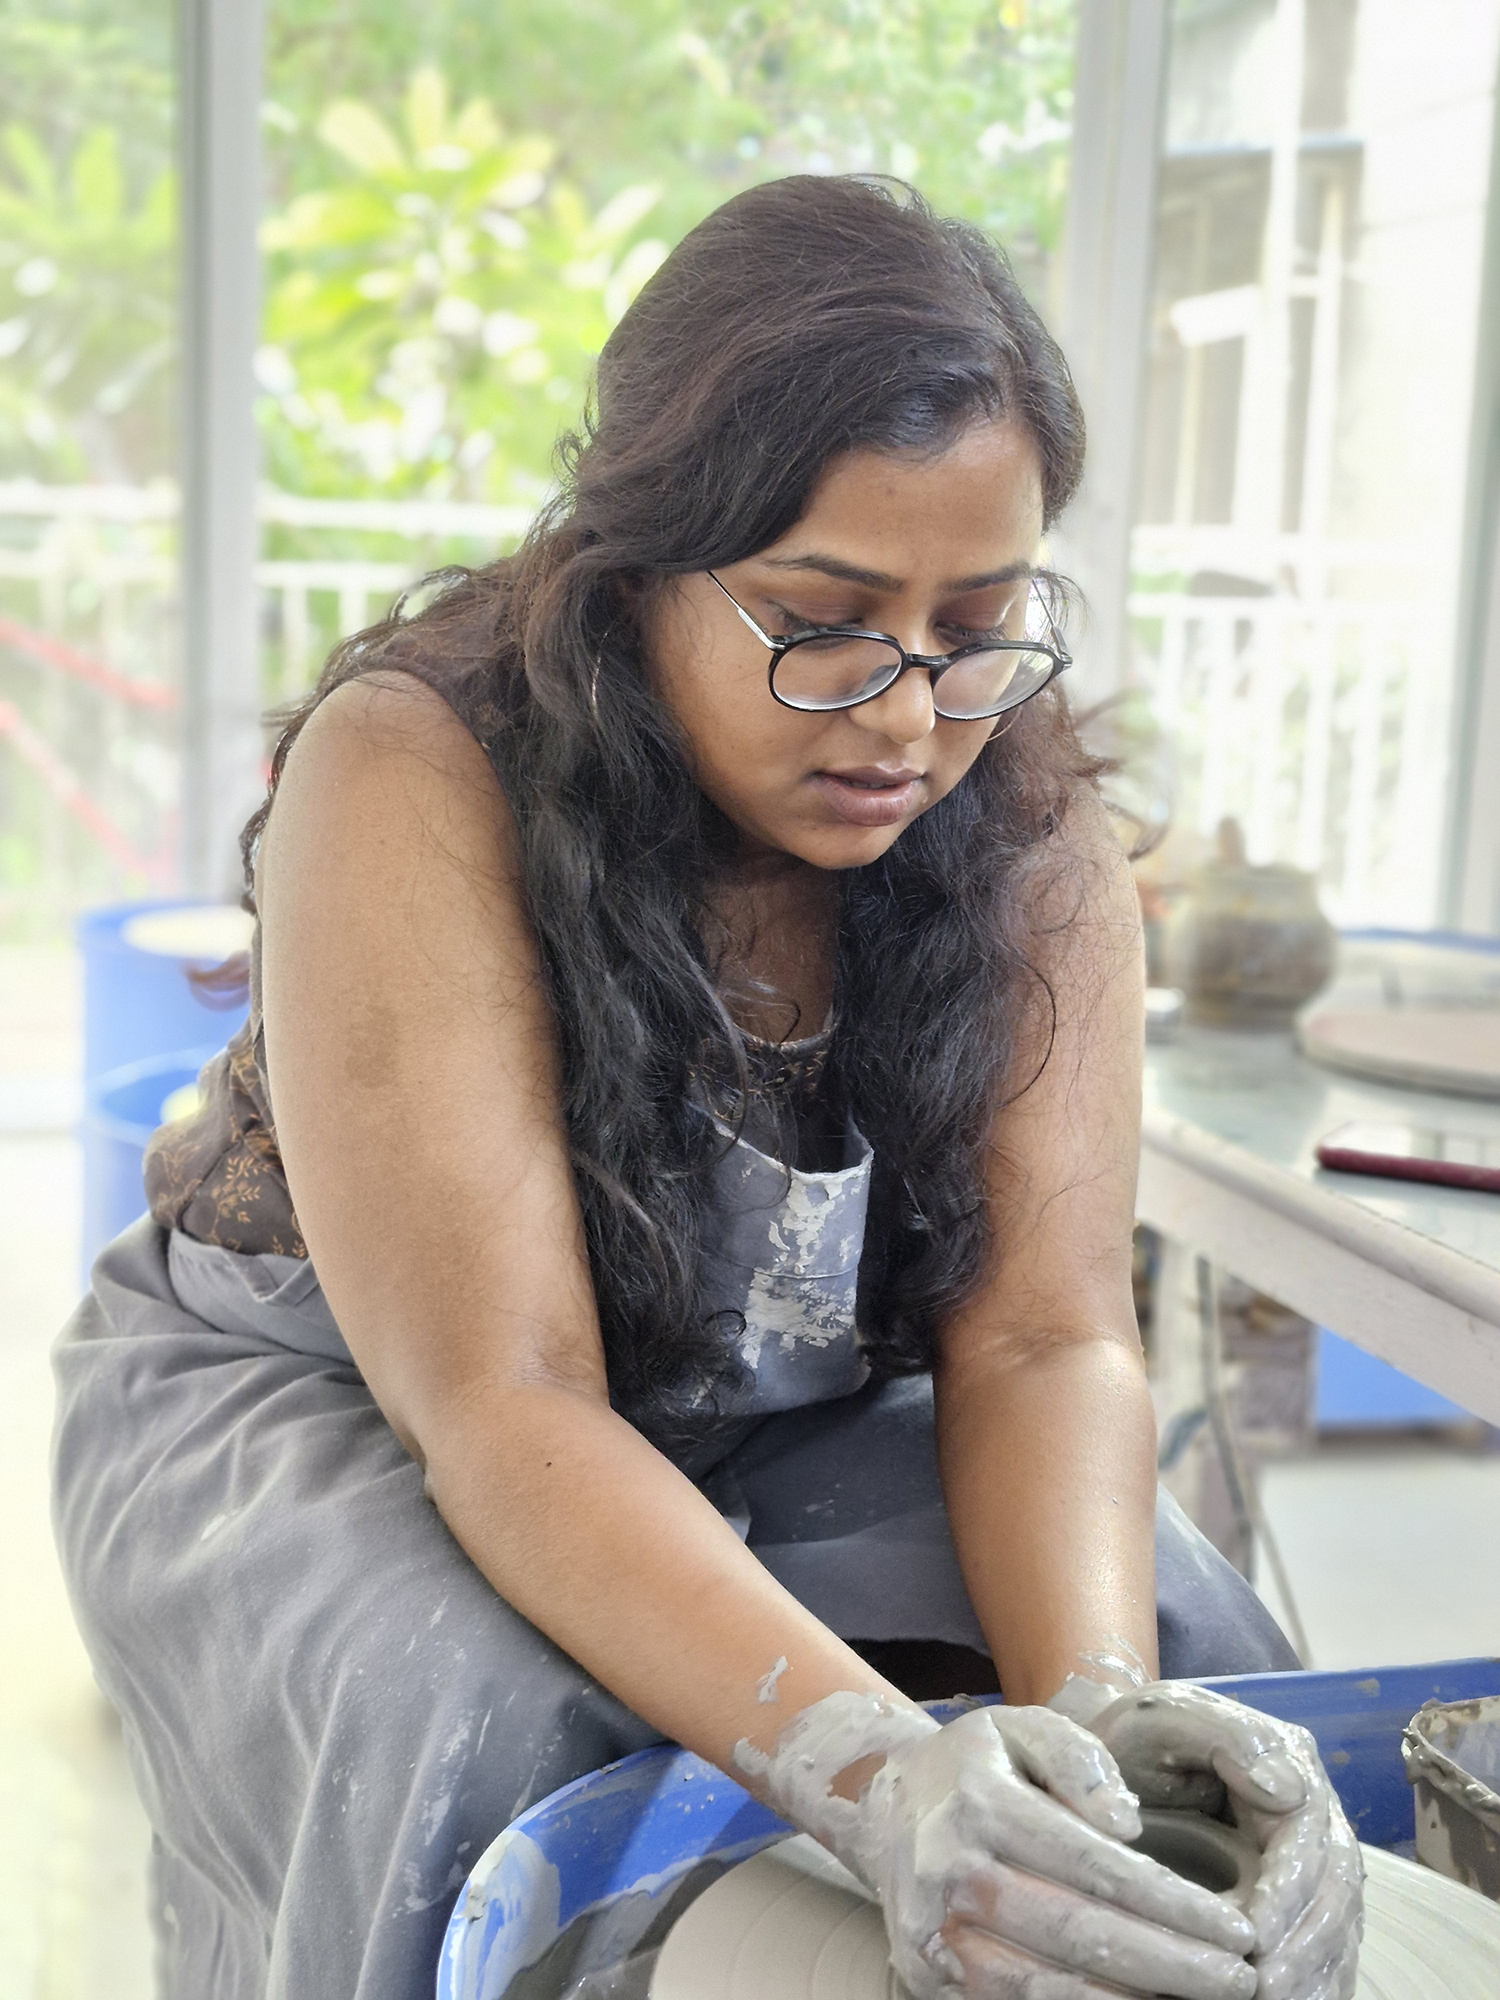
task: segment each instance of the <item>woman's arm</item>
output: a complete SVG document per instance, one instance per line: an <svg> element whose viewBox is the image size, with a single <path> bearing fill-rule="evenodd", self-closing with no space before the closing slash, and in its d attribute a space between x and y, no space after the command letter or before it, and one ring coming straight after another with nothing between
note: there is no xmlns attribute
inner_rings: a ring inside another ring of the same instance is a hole
<svg viewBox="0 0 1500 2000"><path fill-rule="evenodd" d="M394 1430L426 1466L434 1499L454 1534L497 1591L641 1716L758 1790L880 1886L893 1947L920 1992L999 1996L1036 1949L1055 1964L1048 1987L1084 2000L1098 1990L1082 1971L1058 1986L1055 1965L1109 1961L1128 1991L1244 2000L1248 1927L1238 1913L1112 1838L1134 1828L1133 1806L1102 1746L1057 1714L987 1711L940 1730L777 1585L693 1485L609 1407L599 1333L559 1108L553 1028L521 899L513 827L487 760L438 696L399 676L342 688L318 709L291 753L264 840L259 872L267 1049L277 1126L299 1222L348 1345ZM924 1833L955 1810L963 1821L934 1843Z"/></svg>
<svg viewBox="0 0 1500 2000"><path fill-rule="evenodd" d="M1156 1673L1154 1568L1155 1428L1133 1309L1130 1264L1140 1110L1143 972L1137 903L1127 863L1092 793L1075 801L1063 833L1072 864L1044 898L1037 961L1057 999L1056 1033L1041 1077L994 1121L990 1181L995 1243L986 1278L945 1331L935 1376L940 1464L960 1564L1010 1702L1044 1702L1093 1655L1136 1655L1150 1677ZM1046 1049L1049 1021L1037 1008L1019 1057L1023 1079Z"/></svg>
<svg viewBox="0 0 1500 2000"><path fill-rule="evenodd" d="M553 1026L522 904L513 826L488 760L439 696L398 674L345 687L320 706L291 753L264 839L259 868L267 1055L279 1137L297 1213L324 1289L359 1367L397 1435L426 1466L432 1495L453 1533L499 1593L653 1726L736 1774L736 1743L770 1744L792 1714L835 1690L871 1691L911 1706L770 1577L693 1485L609 1407L602 1350L559 1106Z"/></svg>

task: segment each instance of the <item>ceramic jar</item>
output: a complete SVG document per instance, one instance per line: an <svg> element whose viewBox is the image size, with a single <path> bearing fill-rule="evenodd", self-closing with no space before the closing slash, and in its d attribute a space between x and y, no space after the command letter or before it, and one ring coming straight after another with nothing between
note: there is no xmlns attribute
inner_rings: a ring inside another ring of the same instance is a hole
<svg viewBox="0 0 1500 2000"><path fill-rule="evenodd" d="M1249 865L1238 822L1226 819L1219 827L1217 855L1201 869L1168 924L1164 941L1167 980L1185 993L1188 1020L1227 1027L1288 1028L1296 1011L1328 982L1336 960L1336 933L1319 907L1314 877L1288 864Z"/></svg>

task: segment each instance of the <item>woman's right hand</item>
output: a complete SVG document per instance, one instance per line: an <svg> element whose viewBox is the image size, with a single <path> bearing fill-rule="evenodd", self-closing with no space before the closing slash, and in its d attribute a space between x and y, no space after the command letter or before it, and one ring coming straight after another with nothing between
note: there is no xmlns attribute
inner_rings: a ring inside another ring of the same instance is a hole
<svg viewBox="0 0 1500 2000"><path fill-rule="evenodd" d="M1256 1939L1248 1919L1228 1902L1123 1845L1141 1832L1135 1800L1101 1742L1067 1718L1042 1708L984 1707L941 1727L925 1715L852 1693L830 1695L793 1720L763 1767L765 1787L774 1802L832 1850L881 1898L894 1967L916 2000L1112 2000L1121 1995L1174 1995L1176 2000L1250 2000L1257 1978L1246 1958ZM852 1798L839 1795L858 1786L874 1757L884 1760Z"/></svg>

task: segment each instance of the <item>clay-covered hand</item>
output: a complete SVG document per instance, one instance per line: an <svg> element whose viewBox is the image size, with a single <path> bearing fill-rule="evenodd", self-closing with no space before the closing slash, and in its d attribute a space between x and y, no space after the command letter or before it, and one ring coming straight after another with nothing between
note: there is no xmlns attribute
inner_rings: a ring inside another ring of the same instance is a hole
<svg viewBox="0 0 1500 2000"><path fill-rule="evenodd" d="M1354 1991L1362 1923L1363 1868L1359 1848L1308 1732L1188 1683L1158 1681L1118 1696L1088 1721L1143 1804L1150 1806L1189 1806L1229 1815L1258 1841L1264 1859L1247 1911L1256 1931L1257 2000L1348 2000Z"/></svg>
<svg viewBox="0 0 1500 2000"><path fill-rule="evenodd" d="M1251 2000L1257 1979L1246 1957L1255 1940L1250 1923L1231 1904L1122 1844L1141 1832L1136 1803L1097 1737L1046 1708L983 1708L945 1725L871 1695L832 1694L794 1719L767 1757L741 1745L740 1763L760 1776L773 1804L837 1855L881 1898L896 1971L916 2000L1111 2000L1121 1995L1172 1995L1178 2000Z"/></svg>

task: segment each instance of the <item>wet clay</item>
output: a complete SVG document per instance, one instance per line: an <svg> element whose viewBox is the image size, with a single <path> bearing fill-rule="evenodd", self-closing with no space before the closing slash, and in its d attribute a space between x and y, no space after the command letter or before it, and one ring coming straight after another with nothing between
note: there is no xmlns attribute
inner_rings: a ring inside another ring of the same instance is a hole
<svg viewBox="0 0 1500 2000"><path fill-rule="evenodd" d="M1407 1779L1414 1786L1418 1856L1427 1866L1500 1901L1500 1699L1490 1697L1461 1703L1425 1705L1404 1732L1402 1750Z"/></svg>
<svg viewBox="0 0 1500 2000"><path fill-rule="evenodd" d="M1123 1696L1090 1724L1145 1801L1163 1807L1196 1806L1227 1815L1255 1835L1263 1860L1247 1912L1255 1928L1257 1965L1263 1969L1267 1993L1307 1995L1307 2000L1334 2000L1348 1989L1361 1935L1363 1873L1357 1844L1308 1733L1189 1682L1157 1682Z"/></svg>
<svg viewBox="0 0 1500 2000"><path fill-rule="evenodd" d="M686 1912L660 1950L650 1986L650 2000L906 2000L887 1962L881 1913L867 1890L808 1839L782 1842L727 1873ZM1496 2000L1496 1968L1500 1963L1500 1908L1417 1865L1378 1850L1364 1849L1367 1878L1367 1932L1352 2000Z"/></svg>
<svg viewBox="0 0 1500 2000"><path fill-rule="evenodd" d="M883 1906L892 1962L912 1993L948 1991L965 1976L949 1934L951 1905L975 1884L998 1885L1003 1910L996 1932L1024 1954L1151 1992L1198 1992L1210 1980L1228 2000L1249 2000L1257 1981L1246 1957L1256 1941L1251 1922L1221 1895L1176 1875L1127 1844L1143 1831L1135 1803L1098 1740L1065 1718L1039 1708L977 1710L945 1726L872 1695L832 1694L794 1719L767 1755L742 1741L736 1761L759 1778L773 1804L835 1854ZM856 1801L840 1798L832 1788L842 1772L872 1755L885 1758Z"/></svg>
<svg viewBox="0 0 1500 2000"><path fill-rule="evenodd" d="M771 1704L778 1700L777 1684L782 1676L789 1670L789 1659L784 1655L779 1657L773 1666L757 1685L757 1699L760 1704Z"/></svg>

